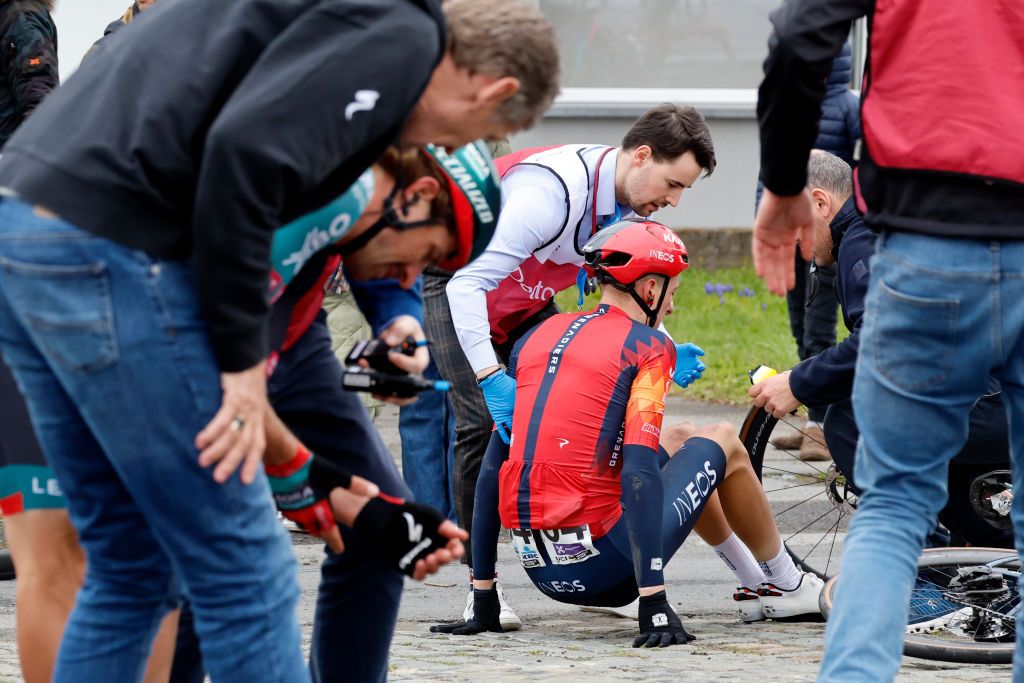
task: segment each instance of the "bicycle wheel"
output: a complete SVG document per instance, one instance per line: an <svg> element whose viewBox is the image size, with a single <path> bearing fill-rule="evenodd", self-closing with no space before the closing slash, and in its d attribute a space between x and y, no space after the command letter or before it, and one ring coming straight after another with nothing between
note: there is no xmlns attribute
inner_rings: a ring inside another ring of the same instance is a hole
<svg viewBox="0 0 1024 683"><path fill-rule="evenodd" d="M780 423L802 433L800 429L787 418L777 419L762 408L752 407L740 428L739 437L748 452L754 471L762 483L787 550L801 570L813 572L824 579L837 569L841 538L856 507L857 496L847 488L846 477L830 463L801 461L797 451L778 447L773 436Z"/></svg>
<svg viewBox="0 0 1024 683"><path fill-rule="evenodd" d="M1022 564L1015 551L1008 549L980 548L937 548L925 550L918 562L918 576L911 596L910 617L904 643L904 653L909 656L946 662L1003 664L1012 662L1014 648L1016 617L1021 608L1017 586ZM978 600L950 587L962 570L971 572L984 567L1004 578L1000 590L987 589L984 600ZM826 620L832 608L839 575L827 582L821 594L820 605Z"/></svg>

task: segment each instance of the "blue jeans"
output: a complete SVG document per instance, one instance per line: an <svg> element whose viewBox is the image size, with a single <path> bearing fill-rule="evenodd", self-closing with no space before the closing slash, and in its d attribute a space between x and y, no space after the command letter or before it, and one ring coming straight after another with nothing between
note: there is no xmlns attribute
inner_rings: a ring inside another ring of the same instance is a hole
<svg viewBox="0 0 1024 683"><path fill-rule="evenodd" d="M325 313L321 312L311 326L294 345L284 352L267 386L271 405L283 421L312 452L378 484L384 494L408 499L412 497L363 405L359 395L341 388L341 367L333 353ZM397 619L404 577L395 567L372 552L376 539L362 537L343 525L345 552L339 555L325 549L311 644L310 669L314 681L385 681L388 669L388 654ZM203 663L193 647L187 614L183 612L171 681L203 681Z"/></svg>
<svg viewBox="0 0 1024 683"><path fill-rule="evenodd" d="M298 595L295 563L286 533L278 523L264 476L247 486L234 477L222 485L198 465L194 437L215 414L221 400L219 375L198 308L193 268L183 263L162 261L89 234L62 220L41 218L20 201L0 200L0 347L26 398L37 435L68 500L69 514L88 556L86 579L65 631L55 674L55 681L140 681L151 641L163 616L176 605L183 592L192 599L202 651L214 681L309 681L294 612Z"/></svg>
<svg viewBox="0 0 1024 683"><path fill-rule="evenodd" d="M452 521L456 521L453 487L455 432L455 418L448 401L447 392L424 392L415 403L401 408L399 426L402 448L402 472L404 480L412 491L417 502L431 506ZM423 376L432 379L440 379L433 358Z"/></svg>
<svg viewBox="0 0 1024 683"><path fill-rule="evenodd" d="M1009 423L1015 487L1024 485L1024 355L1024 242L992 242L948 239L899 233L883 235L873 262L854 388L854 411L861 430L854 475L864 492L846 541L836 601L828 623L820 681L891 681L898 670L917 558L947 496L947 463L965 444L968 434L968 415L975 400L987 391L990 374L1002 382ZM1024 546L1024 496L1017 496L1012 513L1018 551ZM1013 679L1024 678L1024 659L1019 628Z"/></svg>

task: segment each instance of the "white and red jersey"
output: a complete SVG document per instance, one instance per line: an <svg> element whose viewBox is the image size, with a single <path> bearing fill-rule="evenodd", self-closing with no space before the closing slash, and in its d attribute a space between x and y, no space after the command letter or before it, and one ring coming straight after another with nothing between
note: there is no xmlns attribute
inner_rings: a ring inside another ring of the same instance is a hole
<svg viewBox="0 0 1024 683"><path fill-rule="evenodd" d="M503 206L494 237L484 253L454 275L447 288L452 317L459 341L475 373L498 362L491 342L502 343L508 340L508 333L546 305L556 293L572 286L583 263L582 247L597 227L601 227L614 216L629 217L633 215L629 208L615 206L615 172L618 150L604 145L567 145L524 150L495 160L502 177Z"/></svg>

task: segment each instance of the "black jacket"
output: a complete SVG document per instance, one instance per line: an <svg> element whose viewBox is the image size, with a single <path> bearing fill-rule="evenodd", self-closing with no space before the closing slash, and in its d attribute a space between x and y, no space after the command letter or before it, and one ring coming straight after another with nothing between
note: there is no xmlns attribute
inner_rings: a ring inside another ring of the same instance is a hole
<svg viewBox="0 0 1024 683"><path fill-rule="evenodd" d="M52 2L41 0L2 0L0 4L0 147L7 141L24 120L59 83L56 28L50 14Z"/></svg>
<svg viewBox="0 0 1024 683"><path fill-rule="evenodd" d="M851 397L865 302L870 276L870 258L875 252L876 236L867 226L858 212L852 197L846 201L830 224L833 242L833 252L837 266L833 287L841 307L844 323L850 333L846 339L795 366L790 374L790 387L795 397L805 404L822 407Z"/></svg>
<svg viewBox="0 0 1024 683"><path fill-rule="evenodd" d="M947 34L963 35L962 45L986 42L988 47L1017 40L1023 19L1011 13L998 20L984 3L925 3L921 0L790 0L771 13L774 30L757 103L761 137L761 176L766 187L782 196L796 195L805 188L807 157L815 138L831 62L847 39L853 20L867 15L872 33L865 88L862 94L862 121L865 137L857 172L857 190L867 222L874 228L963 238L1024 239L1024 185L1001 176L987 177L961 167L951 171L917 161L921 141L901 135L906 118L905 107L884 106L920 99L922 92L929 94L929 101L940 100L955 84L959 93L971 90L972 82L985 85L968 97L915 111L914 117L932 123L926 148L945 152L955 162L978 157L977 149L1019 148L1024 144L1019 81L1013 82L1023 63L1018 49L993 58L985 51L972 53L975 59L965 59L941 37ZM957 54L940 67L944 78L936 80L935 71L907 69L908 55L927 55L936 65L939 51ZM882 166L871 155L897 156L907 147L899 165ZM996 130L994 109L1007 117L1017 117L1015 124ZM1001 92L990 86L994 73L1011 84ZM870 117L873 98L877 98L878 122L873 129ZM973 11L979 21L964 23L957 18ZM886 79L903 85L887 88L873 87ZM873 29L883 15L889 23L876 34ZM911 22L900 27L890 23L894 15ZM879 149L873 149L869 133L874 129ZM956 116L958 127L946 125L945 120ZM968 137L959 132L968 128L974 132Z"/></svg>
<svg viewBox="0 0 1024 683"><path fill-rule="evenodd" d="M0 186L11 188L29 203L41 204L85 230L162 258L196 258L199 293L220 370L237 371L251 367L267 355L267 299L270 245L274 229L336 198L395 140L445 50L444 16L434 0L178 0L156 4L133 21L132 29L107 36L70 80L53 94L11 140L0 160Z"/></svg>

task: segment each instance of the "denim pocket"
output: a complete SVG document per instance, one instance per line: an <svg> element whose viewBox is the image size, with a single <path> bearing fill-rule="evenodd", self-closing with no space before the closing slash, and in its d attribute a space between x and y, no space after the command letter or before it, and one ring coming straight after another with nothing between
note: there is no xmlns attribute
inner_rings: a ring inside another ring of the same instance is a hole
<svg viewBox="0 0 1024 683"><path fill-rule="evenodd" d="M22 262L0 257L0 266L4 271L4 292L30 330L30 334L42 353L53 362L70 371L89 372L100 370L118 361L119 353L115 332L108 268L103 262L69 265L48 265Z"/></svg>
<svg viewBox="0 0 1024 683"><path fill-rule="evenodd" d="M950 299L932 299L897 292L880 278L876 282L878 292L874 318L875 332L872 352L876 366L881 375L903 390L915 392L943 383L951 375L955 354L956 329L959 315L959 301Z"/></svg>

